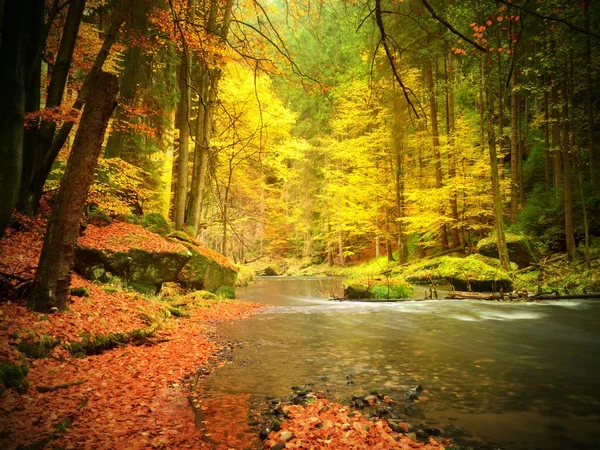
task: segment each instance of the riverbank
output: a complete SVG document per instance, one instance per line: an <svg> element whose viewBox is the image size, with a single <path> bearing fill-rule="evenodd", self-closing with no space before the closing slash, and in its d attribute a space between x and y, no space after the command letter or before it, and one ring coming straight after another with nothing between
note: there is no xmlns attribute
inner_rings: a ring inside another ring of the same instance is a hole
<svg viewBox="0 0 600 450"><path fill-rule="evenodd" d="M268 258L255 261L248 266L258 275L310 276L337 277L344 278L348 285L358 280L367 285L375 285L379 281L384 284L394 282L401 285L407 282L413 285L437 286L442 285L452 286L458 291L491 292L515 292L515 296L526 297L534 294L545 295L584 295L600 291L600 248L592 250L592 264L588 267L583 259L576 263L569 262L566 254L556 254L543 257L536 263L520 270L515 264L511 272L502 271L497 259L477 254L467 256L459 254L451 256L430 257L404 264L399 264L395 261L388 261L385 257L369 260L356 265L342 266L322 264L313 264L310 259L285 258L278 260ZM331 298L342 298L345 294L341 290L329 293Z"/></svg>
<svg viewBox="0 0 600 450"><path fill-rule="evenodd" d="M174 286L165 288L160 296L146 295L128 289L119 283L102 284L91 282L78 275L73 276L67 310L45 314L33 312L26 307L28 286L37 266L45 223L44 219L23 219L21 229L8 231L0 243L0 264L3 270L3 302L0 307L0 447L9 449L82 448L211 448L206 442L204 433L196 425L196 418L190 400L197 381L222 363L223 351L230 345L219 338L217 327L218 323L244 318L257 312L262 305L225 299L205 291L183 291Z"/></svg>

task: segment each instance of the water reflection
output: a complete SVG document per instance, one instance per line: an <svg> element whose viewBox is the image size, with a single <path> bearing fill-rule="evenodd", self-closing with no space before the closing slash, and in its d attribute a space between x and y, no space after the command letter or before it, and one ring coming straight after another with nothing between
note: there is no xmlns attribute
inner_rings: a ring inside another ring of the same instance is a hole
<svg viewBox="0 0 600 450"><path fill-rule="evenodd" d="M540 304L483 303L472 301L440 301L379 304L332 302L322 298L337 280L279 278L272 280L262 280L239 293L239 297L276 305L265 313L224 327L225 336L242 342L231 365L223 367L208 383L211 388L233 393L288 395L291 386L314 383L334 399L347 402L351 395L379 388L398 398L411 386L419 382L429 391L421 405L428 422L442 426L451 423L485 439L495 440L511 448L589 448L600 440L600 390L597 382L600 365L600 304L587 301L555 302Z"/></svg>

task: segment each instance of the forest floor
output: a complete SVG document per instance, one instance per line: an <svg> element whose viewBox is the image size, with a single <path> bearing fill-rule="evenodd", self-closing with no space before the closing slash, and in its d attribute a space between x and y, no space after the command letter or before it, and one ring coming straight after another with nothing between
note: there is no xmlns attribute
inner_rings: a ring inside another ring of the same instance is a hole
<svg viewBox="0 0 600 450"><path fill-rule="evenodd" d="M256 313L261 306L252 303L219 299L207 299L197 293L161 298L149 298L137 293L92 283L76 275L72 278L72 294L66 311L49 314L34 313L26 307L24 299L14 295L20 289L1 292L4 301L0 305L0 372L4 386L0 385L0 448L213 448L219 442L218 448L244 448L251 437L235 433L218 418L219 408L211 410L214 419L204 421L203 431L196 426L196 416L191 405L196 394L192 391L198 379L222 363L223 349L229 345L219 339L216 324L240 318ZM0 270L11 277L3 277L4 288L17 286L34 275L41 248L45 220L20 218L21 230L9 230L0 243ZM240 399L234 399L229 407L229 414ZM197 407L210 409L211 405Z"/></svg>

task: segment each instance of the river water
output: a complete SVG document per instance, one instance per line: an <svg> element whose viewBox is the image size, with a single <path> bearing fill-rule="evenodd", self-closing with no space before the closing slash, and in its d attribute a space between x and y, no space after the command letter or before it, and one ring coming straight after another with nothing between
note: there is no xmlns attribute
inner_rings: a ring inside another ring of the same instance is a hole
<svg viewBox="0 0 600 450"><path fill-rule="evenodd" d="M258 316L224 325L222 331L227 339L238 341L231 363L216 370L206 381L206 389L216 393L256 396L289 396L291 387L313 383L316 390L324 390L329 398L348 404L353 394L365 394L375 387L393 398L402 398L409 388L421 384L426 391L418 405L426 417L417 420L442 429L450 425L466 431L473 438L507 449L600 449L600 303L588 300L552 301L541 303L501 303L458 300L418 301L391 303L333 302L325 299L340 281L317 278L264 277L246 288L238 289L238 298L273 305Z"/></svg>

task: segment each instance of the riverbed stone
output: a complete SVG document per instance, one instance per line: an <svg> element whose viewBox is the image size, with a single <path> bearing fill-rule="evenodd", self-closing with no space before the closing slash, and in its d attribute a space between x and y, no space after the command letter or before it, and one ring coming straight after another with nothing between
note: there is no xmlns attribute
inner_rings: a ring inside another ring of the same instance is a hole
<svg viewBox="0 0 600 450"><path fill-rule="evenodd" d="M293 437L293 434L289 431L286 430L281 433L280 436L281 441L286 442L290 441Z"/></svg>

